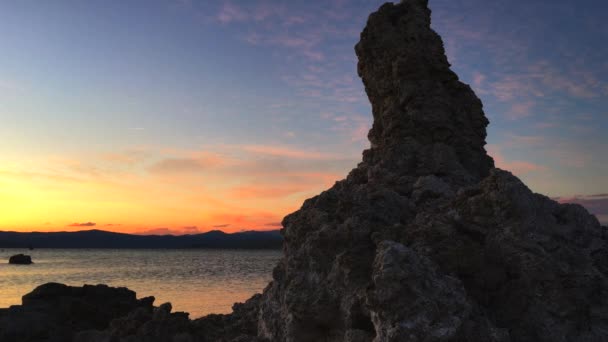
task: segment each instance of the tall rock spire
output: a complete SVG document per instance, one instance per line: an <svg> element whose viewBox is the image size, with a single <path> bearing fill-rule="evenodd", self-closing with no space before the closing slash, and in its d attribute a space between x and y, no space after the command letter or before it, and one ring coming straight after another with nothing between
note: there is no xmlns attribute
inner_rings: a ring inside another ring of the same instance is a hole
<svg viewBox="0 0 608 342"><path fill-rule="evenodd" d="M358 72L362 79L373 110L373 126L369 134L372 150L368 161L372 164L379 162L392 165L402 164L408 167L400 172L414 175L433 174L450 178L460 183L467 180L477 180L488 175L494 163L484 150L487 121L483 111L481 102L468 85L462 83L450 68L440 36L430 28L430 11L425 0L409 0L396 5L388 3L371 15L355 49L359 59ZM409 162L401 163L409 158Z"/></svg>

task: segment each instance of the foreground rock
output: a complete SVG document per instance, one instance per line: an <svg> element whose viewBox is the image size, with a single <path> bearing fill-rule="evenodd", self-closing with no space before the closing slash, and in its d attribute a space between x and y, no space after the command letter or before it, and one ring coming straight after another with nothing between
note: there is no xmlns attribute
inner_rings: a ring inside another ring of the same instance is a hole
<svg viewBox="0 0 608 342"><path fill-rule="evenodd" d="M72 287L55 283L48 283L37 288L22 298L22 305L0 310L0 341L70 341L75 332L90 329L105 329L112 319L125 315L137 308L151 308L153 298L136 299L135 293L125 288L111 288L104 285L77 287Z"/></svg>
<svg viewBox="0 0 608 342"><path fill-rule="evenodd" d="M323 341L327 342L434 341L474 342L541 341L608 341L608 249L606 230L582 206L558 203L533 192L509 172L495 169L484 148L487 122L480 100L449 68L440 37L430 27L430 14L426 0L404 0L398 5L386 4L370 16L356 49L359 60L358 69L372 106L374 121L369 137L372 148L363 152L363 160L342 182L304 203L300 210L284 218L284 255L264 293L236 306L232 315L213 315L189 322L183 314L171 314L169 306L139 309L109 323L109 327L77 333L79 341Z"/></svg>
<svg viewBox="0 0 608 342"><path fill-rule="evenodd" d="M74 287L56 283L49 283L40 286L22 298L22 305L0 310L0 342L19 342L23 341L50 342L63 342L68 341L97 342L123 341L138 342L171 341L190 342L233 341L256 341L257 327L257 314L261 295L255 296L244 304L234 304L232 315L212 315L196 320L190 320L186 312L172 312L171 303L166 303L154 308L154 297L136 298L135 292L125 288L114 288L103 285L85 285L81 287Z"/></svg>
<svg viewBox="0 0 608 342"><path fill-rule="evenodd" d="M14 255L9 258L9 264L13 264L28 265L33 263L30 256L28 255L20 254L16 254L18 255Z"/></svg>

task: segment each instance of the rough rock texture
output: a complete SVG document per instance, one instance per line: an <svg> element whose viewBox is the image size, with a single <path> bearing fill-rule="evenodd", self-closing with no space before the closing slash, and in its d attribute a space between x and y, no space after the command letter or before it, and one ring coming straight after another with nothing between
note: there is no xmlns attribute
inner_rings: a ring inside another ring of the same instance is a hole
<svg viewBox="0 0 608 342"><path fill-rule="evenodd" d="M154 299L150 297L137 300L134 292L124 288L111 288L105 285L74 287L56 283L49 283L40 286L30 293L22 296L22 306L13 306L7 309L0 309L0 341L70 341L74 332L89 329L105 329L110 321L116 317L120 317L139 307L151 307Z"/></svg>
<svg viewBox="0 0 608 342"><path fill-rule="evenodd" d="M129 310L118 310L115 320L89 321L74 323L81 332L75 335L78 341L260 341L295 342L320 341L373 342L412 341L497 342L520 341L583 342L608 341L608 247L606 229L580 205L560 204L533 192L509 172L496 169L484 149L487 123L480 100L449 68L440 37L430 27L430 14L426 0L405 0L398 4L386 4L370 16L356 49L359 60L358 70L372 105L374 123L369 135L371 148L363 152L363 160L343 181L304 203L300 210L284 218L284 257L273 272L273 280L263 292L243 304L236 304L232 315L212 315L190 322L184 314L171 314L170 306L135 308L134 296L128 296ZM6 321L6 312L0 312L0 325ZM26 297L22 310L28 310Z"/></svg>
<svg viewBox="0 0 608 342"><path fill-rule="evenodd" d="M284 218L285 256L273 273L274 279L262 296L258 335L274 341L608 341L608 250L605 231L594 217L579 205L561 205L544 196L533 193L511 173L493 168L493 162L484 149L487 123L480 100L449 68L440 37L430 27L430 11L425 0L406 0L398 4L386 4L370 16L356 49L359 59L358 70L373 108L374 123L369 135L371 148L363 152L363 161L344 179L320 195L306 201L300 210Z"/></svg>
<svg viewBox="0 0 608 342"><path fill-rule="evenodd" d="M171 303L164 303L157 307L153 307L154 297L147 297L137 300L135 292L124 288L114 288L103 285L85 285L81 287L74 287L56 283L48 283L38 287L30 293L22 297L22 305L0 310L0 342L116 342L120 341L137 342L173 341L178 342L221 342L266 341L256 338L260 295L254 296L245 303L238 303L233 306L233 313L229 315L211 315L195 320L190 320L186 312L172 312Z"/></svg>
<svg viewBox="0 0 608 342"><path fill-rule="evenodd" d="M32 256L21 254L16 254L18 255L14 255L9 258L9 264L13 264L28 265L33 263L31 257Z"/></svg>

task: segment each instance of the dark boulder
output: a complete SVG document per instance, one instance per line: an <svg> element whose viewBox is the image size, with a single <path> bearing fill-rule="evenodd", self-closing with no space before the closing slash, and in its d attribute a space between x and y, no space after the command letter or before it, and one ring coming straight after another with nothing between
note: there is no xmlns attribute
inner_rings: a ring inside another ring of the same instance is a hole
<svg viewBox="0 0 608 342"><path fill-rule="evenodd" d="M135 292L125 288L115 288L102 285L75 287L57 283L48 283L38 287L22 297L22 304L5 309L0 309L0 342L60 342L69 341L96 342L123 341L138 342L173 341L196 342L239 341L267 341L256 336L261 295L256 295L245 303L238 303L233 306L233 313L229 315L211 315L191 321L187 312L172 312L171 303L165 303L157 307L153 307L154 297L136 298Z"/></svg>
<svg viewBox="0 0 608 342"><path fill-rule="evenodd" d="M48 283L38 287L22 297L22 305L13 306L0 312L0 341L70 341L75 332L90 329L106 329L113 319L124 316L137 308L150 312L153 310L152 304L153 298L136 299L135 293L125 288L114 288L103 285L85 285L81 287L74 287L56 283Z"/></svg>
<svg viewBox="0 0 608 342"><path fill-rule="evenodd" d="M18 255L14 255L9 258L9 264L15 264L24 265L28 265L33 263L31 257L32 256L21 254L16 254Z"/></svg>

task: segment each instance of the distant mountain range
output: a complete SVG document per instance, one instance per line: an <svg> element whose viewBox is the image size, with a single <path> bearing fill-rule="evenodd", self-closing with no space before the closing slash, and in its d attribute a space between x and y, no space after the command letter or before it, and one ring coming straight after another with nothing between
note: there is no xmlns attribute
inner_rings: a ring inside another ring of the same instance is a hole
<svg viewBox="0 0 608 342"><path fill-rule="evenodd" d="M196 248L219 249L280 249L284 240L278 230L268 231L248 231L228 234L217 230L199 234L187 235L137 235L111 232L100 230L88 230L73 232L14 232L0 231L0 248L127 248Z"/></svg>

